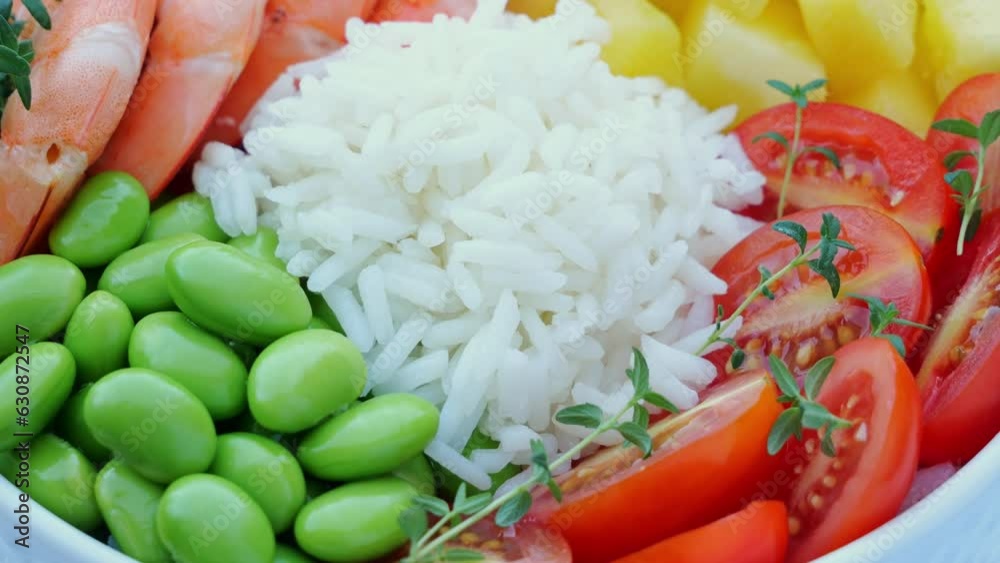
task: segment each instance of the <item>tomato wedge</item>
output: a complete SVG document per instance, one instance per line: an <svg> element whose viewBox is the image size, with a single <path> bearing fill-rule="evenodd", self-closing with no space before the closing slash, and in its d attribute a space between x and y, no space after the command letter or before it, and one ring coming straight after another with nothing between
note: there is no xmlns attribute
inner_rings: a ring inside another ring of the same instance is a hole
<svg viewBox="0 0 1000 563"><path fill-rule="evenodd" d="M784 218L802 224L809 233L809 246L817 244L823 213L831 213L840 220L842 228L840 237L855 246L855 252L840 251L834 262L842 281L840 296L833 298L829 283L803 265L797 272L790 272L771 287L776 300L759 297L744 311L744 322L735 339L746 352L746 366L752 369L766 365L767 355L776 353L800 376L818 360L831 354L840 347L870 333L869 310L864 302L848 297L848 293L877 297L886 303L895 303L904 319L926 324L931 312L930 284L918 250L909 236L898 224L879 212L857 206L839 206L801 211ZM775 272L793 260L799 251L796 242L767 225L754 232L724 255L713 269L713 273L728 284L728 292L716 298L716 304L730 315L760 283L759 265ZM920 329L893 325L889 332L900 335L908 351L920 336ZM718 367L730 370L729 349L709 355Z"/></svg>
<svg viewBox="0 0 1000 563"><path fill-rule="evenodd" d="M935 116L935 122L945 119L964 119L978 125L987 112L1000 109L1000 73L979 75L963 83L945 99ZM934 279L936 307L941 308L951 303L970 272L971 260L956 257L954 246L947 249L947 264ZM1000 187L1000 143L992 145L986 156L984 184L992 187L981 196L980 203L986 213L1000 208L1000 190L994 188ZM927 142L943 159L955 151L975 151L979 145L976 140L958 135L932 129L927 133ZM967 157L957 162L956 170L968 170L974 178L978 175L978 167L975 159Z"/></svg>
<svg viewBox="0 0 1000 563"><path fill-rule="evenodd" d="M592 456L558 479L564 495L563 502L558 504L548 493L540 492L529 517L562 534L570 545L575 563L603 563L639 550L675 534L703 525L740 509L742 501L754 493L757 481L767 481L780 464L780 460L766 453L767 434L781 411L773 381L765 371L757 370L720 386L693 409L658 422L649 429L655 451L649 459L643 460L637 448L608 447Z"/></svg>
<svg viewBox="0 0 1000 563"><path fill-rule="evenodd" d="M921 461L925 466L950 461L962 462L970 459L1000 431L1000 319L1000 224L1000 212L995 212L984 220L977 236L978 248L971 267L972 272L953 304L945 313L927 348L927 353L918 373L918 380L924 405L924 432L921 447Z"/></svg>
<svg viewBox="0 0 1000 563"><path fill-rule="evenodd" d="M791 473L796 476L787 500L790 538L788 561L794 563L810 561L854 540L888 521L897 514L914 478L917 466L921 414L918 390L911 372L886 339L866 338L847 345L834 354L835 363L817 400L837 416L855 422L852 427L833 432L837 455L831 459L820 451L816 431L806 431L803 442L789 446L794 453Z"/></svg>
<svg viewBox="0 0 1000 563"><path fill-rule="evenodd" d="M884 213L903 225L914 239L930 270L935 271L940 260L940 249L957 234L958 208L944 179L945 171L936 152L912 132L886 118L859 108L831 103L811 103L804 112L801 133L801 146L828 148L838 155L843 168L839 170L819 153L808 153L797 160L787 192L786 212L830 205L861 205ZM787 160L785 149L775 141L765 138L754 144L753 139L772 130L783 135L791 142L794 134L795 104L786 104L758 113L739 126L736 131L755 168L766 176L767 184L764 203L746 210L747 214L768 222L776 217L777 203Z"/></svg>
<svg viewBox="0 0 1000 563"><path fill-rule="evenodd" d="M459 549L478 553L483 558L475 560L484 563L572 563L569 547L558 531L523 522L504 530L497 527L492 519L486 519L478 522L461 534L459 538L448 542L445 549ZM408 552L408 547L374 563L388 563L397 562L405 558ZM449 559L445 558L441 561L464 561L472 559Z"/></svg>
<svg viewBox="0 0 1000 563"><path fill-rule="evenodd" d="M670 538L643 550L620 559L614 563L645 563L656 562L689 563L777 563L784 562L788 541L787 511L783 502L777 501L753 502L742 510L703 527Z"/></svg>

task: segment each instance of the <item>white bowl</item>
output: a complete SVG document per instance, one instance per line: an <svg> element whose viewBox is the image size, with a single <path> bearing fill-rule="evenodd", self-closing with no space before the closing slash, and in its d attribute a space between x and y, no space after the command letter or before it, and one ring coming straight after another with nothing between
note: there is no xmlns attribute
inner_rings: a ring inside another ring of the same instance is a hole
<svg viewBox="0 0 1000 563"><path fill-rule="evenodd" d="M942 486L909 510L862 538L820 559L817 563L913 563L1000 563L1000 443L999 435L973 460ZM13 544L18 534L11 528L14 524L13 513L19 491L4 479L0 481L0 563L136 563L127 557L74 528L32 501L30 505L30 549L25 549Z"/></svg>

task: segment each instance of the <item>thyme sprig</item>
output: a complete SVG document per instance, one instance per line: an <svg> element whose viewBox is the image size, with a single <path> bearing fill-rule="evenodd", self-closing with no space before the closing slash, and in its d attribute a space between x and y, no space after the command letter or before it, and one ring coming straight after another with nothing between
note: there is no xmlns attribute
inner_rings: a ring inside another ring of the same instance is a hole
<svg viewBox="0 0 1000 563"><path fill-rule="evenodd" d="M767 447L769 455L776 455L793 435L801 441L804 429L812 429L824 433L821 442L821 451L832 458L836 455L836 448L833 441L832 434L835 429L851 427L852 423L836 416L816 400L827 377L834 366L835 358L830 355L816 362L806 375L803 394L796 380L785 363L778 356L771 354L769 358L770 370L779 388L783 394L778 398L779 402L786 403L790 405L776 420L768 436Z"/></svg>
<svg viewBox="0 0 1000 563"><path fill-rule="evenodd" d="M407 563L426 563L440 561L479 561L484 559L483 555L473 550L446 546L448 542L457 538L465 531L494 512L496 525L507 528L521 520L530 509L533 501L531 490L537 485L545 485L557 501L561 501L562 493L553 476L554 471L569 462L602 434L612 430L618 431L627 443L639 448L645 458L652 454L653 442L647 431L650 415L644 403L676 413L678 409L666 398L650 389L648 364L639 349L633 349L633 367L625 371L634 388L633 395L624 407L610 417L605 417L599 406L587 403L562 409L556 415L557 422L593 429L590 433L577 444L550 463L544 445L538 440L532 441L532 475L528 480L491 501L488 494L466 498L463 484L451 508L444 500L427 496L417 497L413 505L402 513L398 522L410 540L410 554L403 560ZM434 526L428 528L428 513L442 517ZM624 422L620 420L629 410L633 410L632 419ZM451 523L452 527L441 533L445 525L441 522Z"/></svg>
<svg viewBox="0 0 1000 563"><path fill-rule="evenodd" d="M975 151L954 151L945 156L944 163L949 170L945 178L954 191L953 197L960 203L962 211L962 219L956 252L960 257L963 253L965 243L971 241L977 231L982 212L980 196L991 187L984 183L986 158L989 147L1000 138L1000 109L986 114L978 126L966 119L947 119L936 122L932 125L934 129L976 140L978 145ZM977 168L975 180L968 170L954 170L960 161L967 157L975 158Z"/></svg>
<svg viewBox="0 0 1000 563"><path fill-rule="evenodd" d="M1 117L7 100L16 90L25 108L30 109L32 94L29 77L35 52L31 40L19 40L19 38L27 22L15 19L12 14L13 0L0 0L0 115ZM45 30L51 29L51 19L42 0L22 0L22 3L36 22Z"/></svg>
<svg viewBox="0 0 1000 563"><path fill-rule="evenodd" d="M785 149L787 157L785 167L783 180L780 188L777 212L777 219L783 217L786 204L787 192L794 166L799 158L808 153L817 153L829 160L838 170L842 167L837 155L829 148L818 146L800 146L804 110L809 106L808 94L824 87L828 81L824 79L816 79L804 85L797 84L793 86L778 80L768 80L767 84L776 90L789 97L795 105L795 119L793 137L791 142L782 134L775 131L766 132L752 139L753 144L763 139L769 139L779 144Z"/></svg>
<svg viewBox="0 0 1000 563"><path fill-rule="evenodd" d="M906 350L902 338L897 335L883 332L892 325L912 327L924 330L933 330L930 326L905 319L900 317L901 313L894 302L886 303L876 296L867 296L848 292L847 296L863 301L869 306L870 330L871 336L884 339L890 342L899 354L905 358Z"/></svg>

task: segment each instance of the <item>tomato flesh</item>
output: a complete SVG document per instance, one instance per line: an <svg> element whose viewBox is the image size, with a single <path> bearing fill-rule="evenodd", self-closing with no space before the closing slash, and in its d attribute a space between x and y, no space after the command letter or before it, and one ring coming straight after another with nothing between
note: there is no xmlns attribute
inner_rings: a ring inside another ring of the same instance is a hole
<svg viewBox="0 0 1000 563"><path fill-rule="evenodd" d="M819 437L815 431L806 431L803 442L790 445L791 472L795 477L787 499L790 539L788 560L792 563L810 561L858 538L886 522L898 513L913 480L917 465L921 413L918 391L910 370L888 342L877 338L866 338L847 345L834 354L835 364L817 400L834 414L854 423L852 427L833 432L838 455L831 458L820 452Z"/></svg>
<svg viewBox="0 0 1000 563"><path fill-rule="evenodd" d="M746 351L745 367L752 369L767 365L767 356L773 353L782 358L797 375L802 375L818 360L833 353L839 348L870 333L869 310L865 303L845 295L850 293L880 297L885 303L894 302L904 318L920 323L926 323L931 314L930 283L918 250L909 236L899 225L881 213L863 207L839 206L801 211L783 218L803 225L809 233L809 246L817 245L823 213L833 213L842 224L841 238L854 245L855 252L840 251L834 261L841 278L841 292L839 298L833 298L828 281L804 266L788 274L770 287L777 299L770 300L760 295L743 313L744 321L734 340ZM760 280L758 265L775 272L793 260L800 250L795 242L767 225L754 232L722 257L712 271L728 284L728 292L714 300L728 316L755 290ZM895 325L888 332L900 335L908 351L920 336L920 329ZM709 355L719 368L731 371L730 350L722 350Z"/></svg>
<svg viewBox="0 0 1000 563"><path fill-rule="evenodd" d="M783 502L777 501L753 502L742 510L705 526L670 538L643 550L618 560L614 563L639 563L662 562L695 563L781 563L785 557L788 539L787 511Z"/></svg>
<svg viewBox="0 0 1000 563"><path fill-rule="evenodd" d="M558 479L564 495L563 503L557 503L546 491L539 492L529 517L562 534L570 545L575 563L603 563L639 550L673 535L705 524L738 510L754 490L757 482L768 478L778 466L779 460L766 454L766 439L771 427L781 411L773 381L763 370L757 370L720 386L693 409L665 419L650 427L655 454L643 461L637 448L611 447L595 454Z"/></svg>
<svg viewBox="0 0 1000 563"><path fill-rule="evenodd" d="M971 267L972 272L953 304L945 313L927 349L927 353L918 373L918 383L921 389L925 421L920 461L927 466L950 461L961 462L969 460L1000 431L1000 331L1000 240L1000 213L995 212L984 221L977 238L980 242Z"/></svg>
<svg viewBox="0 0 1000 563"><path fill-rule="evenodd" d="M964 119L979 125L987 112L1000 109L1000 72L977 76L963 83L945 99L934 118L935 122L945 119ZM970 272L971 261L966 256L957 257L953 246L944 249L946 266L934 280L934 294L936 306L940 309L950 304L955 298ZM1000 190L992 189L1000 185L1000 142L989 149L985 163L984 184L991 187L979 198L985 213L1000 209ZM932 129L927 133L927 142L938 154L941 160L954 151L965 151L976 152L979 143L974 139ZM978 175L978 167L975 158L967 157L959 161L954 169L968 171L975 179ZM971 254L967 243L966 254Z"/></svg>
<svg viewBox="0 0 1000 563"><path fill-rule="evenodd" d="M821 154L808 153L796 160L787 194L785 213L831 205L861 205L884 213L902 225L914 239L930 270L935 270L940 260L942 244L957 230L957 206L944 179L945 172L935 151L910 131L886 118L859 108L833 103L812 103L804 110L800 146L829 148L839 156L842 166L839 170ZM744 211L749 215L767 222L776 218L778 200L787 162L787 151L774 140L763 139L755 143L752 139L771 130L783 134L790 144L794 136L795 104L785 104L759 113L739 126L736 131L752 163L767 179L764 203Z"/></svg>

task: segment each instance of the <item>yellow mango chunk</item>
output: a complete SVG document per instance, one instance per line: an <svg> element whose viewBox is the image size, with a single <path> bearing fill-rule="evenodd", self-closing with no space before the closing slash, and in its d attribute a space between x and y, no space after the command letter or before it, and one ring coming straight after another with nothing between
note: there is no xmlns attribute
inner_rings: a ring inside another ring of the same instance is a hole
<svg viewBox="0 0 1000 563"><path fill-rule="evenodd" d="M841 92L836 84L830 85L831 101L853 105L885 116L901 124L922 138L926 135L936 110L936 100L924 81L920 78L915 70L904 70L887 74L852 92Z"/></svg>
<svg viewBox="0 0 1000 563"><path fill-rule="evenodd" d="M687 10L690 0L651 0L652 3L660 9L668 14L676 22L681 22Z"/></svg>
<svg viewBox="0 0 1000 563"><path fill-rule="evenodd" d="M509 0L507 6L508 11L527 15L535 19L539 19L554 14L557 0Z"/></svg>
<svg viewBox="0 0 1000 563"><path fill-rule="evenodd" d="M979 74L1000 71L1000 0L924 0L925 12L921 26L927 48L927 59L933 70L936 93L939 99L946 97L954 88L967 79Z"/></svg>
<svg viewBox="0 0 1000 563"><path fill-rule="evenodd" d="M750 19L758 17L764 10L768 4L768 0L712 0L721 8L730 10L739 17Z"/></svg>
<svg viewBox="0 0 1000 563"><path fill-rule="evenodd" d="M851 0L798 0L808 34L824 63L831 81L849 89L856 89L886 73L902 70L910 66L915 52L915 33L919 9L917 0L883 0L873 1Z"/></svg>
<svg viewBox="0 0 1000 563"><path fill-rule="evenodd" d="M647 0L588 0L602 17L608 21L611 28L611 41L603 46L602 56L615 74L632 77L645 76L656 76L673 86L683 86L683 68L678 62L681 45L681 32L668 15L658 9Z"/></svg>
<svg viewBox="0 0 1000 563"><path fill-rule="evenodd" d="M765 84L768 79L778 79L790 84L804 84L825 76L824 66L808 40L794 0L772 0L762 15L753 20L738 19L732 12L706 0L694 0L685 18L683 28L685 42L680 58L684 65L687 89L699 102L712 109L735 103L739 106L738 120L742 120L762 109L788 101L787 97ZM826 91L816 91L813 100L825 100Z"/></svg>

